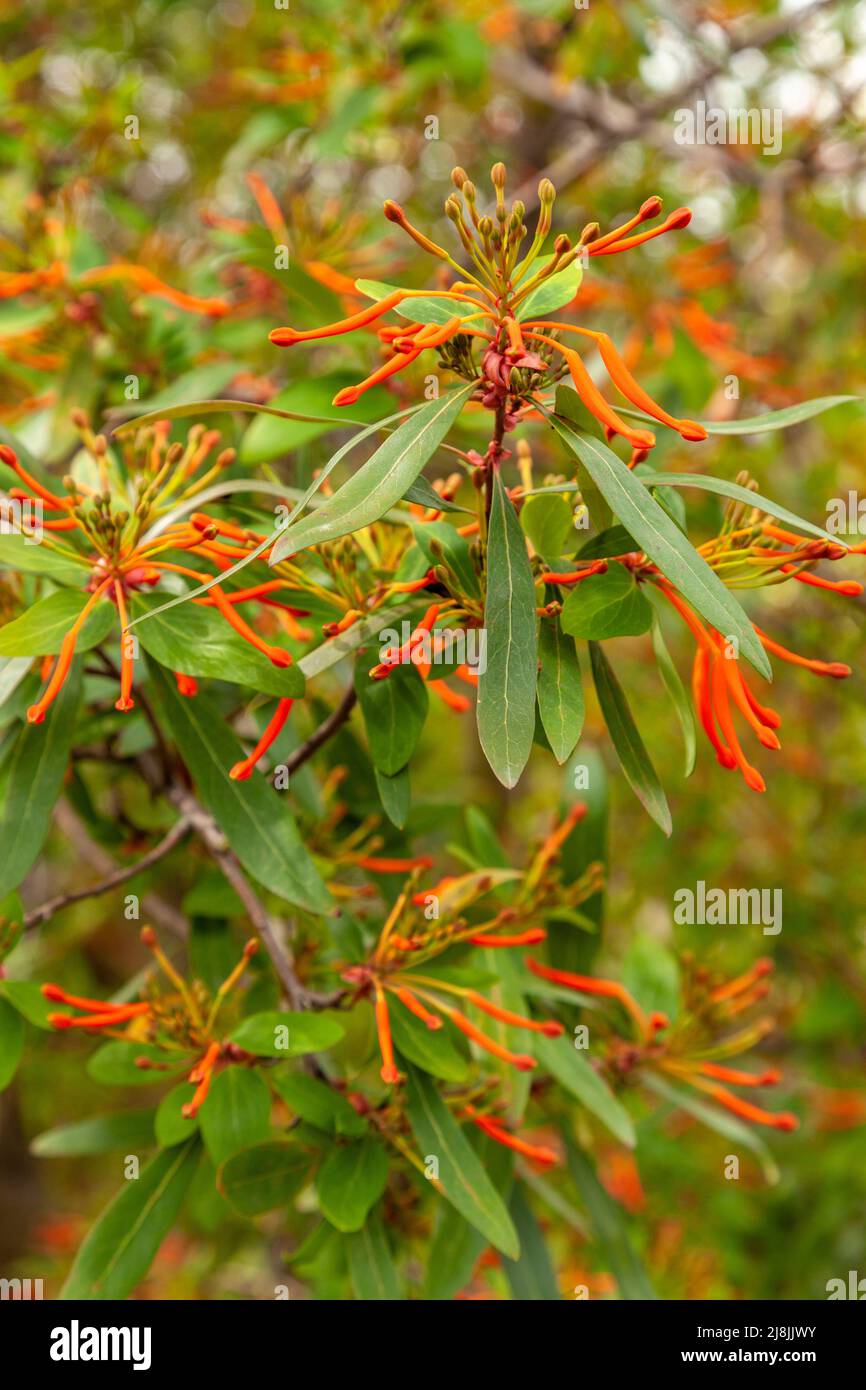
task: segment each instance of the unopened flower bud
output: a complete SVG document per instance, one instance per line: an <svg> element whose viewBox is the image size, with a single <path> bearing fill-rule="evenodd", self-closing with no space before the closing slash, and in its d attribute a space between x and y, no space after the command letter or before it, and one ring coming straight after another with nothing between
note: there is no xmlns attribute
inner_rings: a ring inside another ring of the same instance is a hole
<svg viewBox="0 0 866 1390"><path fill-rule="evenodd" d="M556 196L556 190L550 179L544 177L539 184L538 189L538 194L539 200L542 206L549 206L553 204Z"/></svg>
<svg viewBox="0 0 866 1390"><path fill-rule="evenodd" d="M505 165L501 162L498 162L492 167L490 177L494 187L501 189L505 186L507 174Z"/></svg>
<svg viewBox="0 0 866 1390"><path fill-rule="evenodd" d="M455 187L459 189L463 189L468 180L468 176L465 170L460 166L456 166L451 172L451 180Z"/></svg>

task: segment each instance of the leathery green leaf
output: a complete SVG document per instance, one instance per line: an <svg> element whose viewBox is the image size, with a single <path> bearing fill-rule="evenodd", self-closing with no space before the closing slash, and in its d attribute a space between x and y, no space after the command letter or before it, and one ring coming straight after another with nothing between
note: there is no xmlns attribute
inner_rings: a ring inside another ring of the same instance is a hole
<svg viewBox="0 0 866 1390"><path fill-rule="evenodd" d="M529 757L534 735L537 668L536 593L524 537L515 511L498 473L494 477L488 536L485 623L487 651L486 668L479 676L476 712L480 743L493 772L507 788L515 786Z"/></svg>
<svg viewBox="0 0 866 1390"><path fill-rule="evenodd" d="M408 1081L408 1110L410 1122L422 1158L427 1165L435 1159L438 1172L437 1185L443 1194L470 1224L478 1230L499 1250L513 1260L519 1256L519 1239L505 1203L429 1077L410 1067Z"/></svg>

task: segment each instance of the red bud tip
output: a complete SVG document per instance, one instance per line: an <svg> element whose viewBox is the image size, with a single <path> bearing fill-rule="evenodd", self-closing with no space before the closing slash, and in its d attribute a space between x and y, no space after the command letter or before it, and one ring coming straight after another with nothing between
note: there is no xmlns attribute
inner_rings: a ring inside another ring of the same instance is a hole
<svg viewBox="0 0 866 1390"><path fill-rule="evenodd" d="M58 1003L64 999L64 992L58 985L50 983L46 983L41 986L41 992L44 998Z"/></svg>
<svg viewBox="0 0 866 1390"><path fill-rule="evenodd" d="M48 1021L51 1026L58 1029L64 1029L72 1026L73 1020L70 1015L59 1013L52 1013L48 1015Z"/></svg>
<svg viewBox="0 0 866 1390"><path fill-rule="evenodd" d="M692 216L691 209L683 207L673 211L666 220L667 226L672 229L680 229L684 228L690 223Z"/></svg>
<svg viewBox="0 0 866 1390"><path fill-rule="evenodd" d="M662 200L658 195L653 195L642 204L639 210L639 214L642 221L656 217L660 213L662 206Z"/></svg>
<svg viewBox="0 0 866 1390"><path fill-rule="evenodd" d="M292 346L300 340L301 335L295 330L290 327L283 327L272 330L269 334L269 340L274 346L285 347Z"/></svg>
<svg viewBox="0 0 866 1390"><path fill-rule="evenodd" d="M771 1068L762 1073L759 1080L759 1084L763 1086L778 1084L781 1078L781 1074L777 1069Z"/></svg>
<svg viewBox="0 0 866 1390"><path fill-rule="evenodd" d="M155 932L151 926L146 926L141 929L140 936L140 942L147 947L153 949L157 944L157 940Z"/></svg>
<svg viewBox="0 0 866 1390"><path fill-rule="evenodd" d="M678 422L679 433L684 440L691 442L700 442L706 440L708 436L708 432L704 426L692 420L685 419Z"/></svg>
<svg viewBox="0 0 866 1390"><path fill-rule="evenodd" d="M338 392L332 400L332 404L337 407L347 405L352 405L359 399L361 392L355 387L347 387Z"/></svg>

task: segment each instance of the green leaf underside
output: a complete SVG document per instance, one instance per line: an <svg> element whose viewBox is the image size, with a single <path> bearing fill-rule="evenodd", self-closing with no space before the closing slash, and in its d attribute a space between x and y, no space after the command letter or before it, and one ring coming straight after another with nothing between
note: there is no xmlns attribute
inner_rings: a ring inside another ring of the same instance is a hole
<svg viewBox="0 0 866 1390"><path fill-rule="evenodd" d="M218 1166L238 1152L266 1139L268 1134L271 1103L270 1094L266 1083L259 1072L241 1066L228 1066L215 1077L199 1113L199 1120L205 1145L212 1162Z"/></svg>
<svg viewBox="0 0 866 1390"><path fill-rule="evenodd" d="M665 642L658 616L654 613L652 628L652 642L662 681L673 705L682 730L685 752L685 762L684 775L688 778L694 770L697 746L695 717L693 707Z"/></svg>
<svg viewBox="0 0 866 1390"><path fill-rule="evenodd" d="M657 1297L648 1276L633 1247L622 1210L604 1189L589 1158L567 1138L566 1143L569 1172L587 1211L592 1229L605 1262L616 1279L620 1296L623 1300L649 1300Z"/></svg>
<svg viewBox="0 0 866 1390"><path fill-rule="evenodd" d="M75 729L75 715L80 695L80 673L76 662L60 692L48 710L42 724L25 724L18 733L6 770L7 774L0 819L0 882L5 893L17 887L37 859L49 829L53 808L61 791Z"/></svg>
<svg viewBox="0 0 866 1390"><path fill-rule="evenodd" d="M555 430L580 460L622 523L645 552L694 608L725 636L737 636L741 652L761 674L771 680L772 674L768 659L745 612L663 509L648 494L645 486L610 449L599 441L579 434L567 420L551 415L549 419Z"/></svg>
<svg viewBox="0 0 866 1390"><path fill-rule="evenodd" d="M535 1053L540 1065L554 1076L559 1083L597 1118L623 1144L631 1148L636 1144L635 1132L630 1116L583 1053L575 1048L568 1037L552 1038L539 1035L534 1039Z"/></svg>
<svg viewBox="0 0 866 1390"><path fill-rule="evenodd" d="M569 304L575 297L582 281L582 267L578 258L564 270L544 281L533 289L517 311L516 318L521 321L544 318ZM526 283L553 260L553 255L540 256L532 265L526 276Z"/></svg>
<svg viewBox="0 0 866 1390"><path fill-rule="evenodd" d="M779 1179L779 1170L769 1149L759 1134L750 1126L731 1114L702 1100L686 1087L676 1086L649 1070L644 1074L643 1082L648 1089L673 1106L682 1108L729 1141L739 1144L753 1152L758 1160L768 1183L775 1184Z"/></svg>
<svg viewBox="0 0 866 1390"><path fill-rule="evenodd" d="M388 1161L382 1143L373 1137L332 1149L317 1174L316 1189L320 1207L327 1220L340 1231L353 1232L361 1229L370 1210L380 1198L384 1190L388 1173Z"/></svg>
<svg viewBox="0 0 866 1390"><path fill-rule="evenodd" d="M343 536L375 522L399 501L450 429L475 387L475 383L470 383L426 403L385 440L367 461L311 515L284 529L273 547L269 561L271 565L313 545Z"/></svg>
<svg viewBox="0 0 866 1390"><path fill-rule="evenodd" d="M83 590L61 589L35 602L20 617L5 625L0 632L0 657L53 655L58 653L65 637L91 596ZM76 652L83 652L98 645L117 622L117 609L108 599L101 599L88 615L76 638Z"/></svg>
<svg viewBox="0 0 866 1390"><path fill-rule="evenodd" d="M499 1250L511 1259L519 1257L518 1237L504 1202L489 1178L477 1155L441 1098L434 1084L428 1077L412 1068L408 1080L408 1109L410 1121L420 1153L425 1162L430 1158L437 1158L439 1173L438 1184L442 1192L468 1222L483 1234Z"/></svg>
<svg viewBox="0 0 866 1390"><path fill-rule="evenodd" d="M87 566L68 559L39 543L32 543L26 536L10 532L0 535L0 569L11 569L25 573L45 575L60 583L79 587L88 579L89 571Z"/></svg>
<svg viewBox="0 0 866 1390"><path fill-rule="evenodd" d="M260 884L288 901L312 911L327 911L332 902L304 845L285 799L256 774L246 781L231 781L228 773L243 751L232 733L225 725L218 709L202 693L192 700L179 695L173 678L160 666L151 662L151 680L155 694L204 805L218 823L244 867Z"/></svg>
<svg viewBox="0 0 866 1390"><path fill-rule="evenodd" d="M350 1234L347 1241L347 1249L350 1274L356 1299L366 1301L395 1301L401 1298L400 1282L395 1268L386 1230L378 1216L374 1214L366 1222L361 1230Z"/></svg>
<svg viewBox="0 0 866 1390"><path fill-rule="evenodd" d="M393 776L408 764L415 749L428 712L429 698L426 686L417 668L411 663L398 665L387 680L375 681L360 666L356 667L355 684L364 721L372 760L376 769L388 776Z"/></svg>
<svg viewBox="0 0 866 1390"><path fill-rule="evenodd" d="M421 296L408 299L396 307L394 311L414 323L443 325L456 315L464 311L468 314L473 312L472 306L462 305L460 301L437 296L434 291L428 296ZM383 282L366 279L360 279L355 282L356 289L362 294L375 301L383 299L396 292L400 288Z"/></svg>
<svg viewBox="0 0 866 1390"><path fill-rule="evenodd" d="M596 642L590 642L590 651L592 673L599 702L611 739L627 780L648 813L666 835L670 835L672 828L671 816L665 794L636 726L624 693L601 647Z"/></svg>
<svg viewBox="0 0 866 1390"><path fill-rule="evenodd" d="M444 1081L458 1083L465 1081L469 1072L469 1061L455 1046L450 1033L444 1028L437 1030L430 1030L423 1021L414 1017L404 1005L392 997L389 1001L389 1014L394 1045L400 1055L426 1072Z"/></svg>
<svg viewBox="0 0 866 1390"><path fill-rule="evenodd" d="M154 1142L154 1112L150 1110L130 1110L92 1116L87 1119L51 1129L35 1137L30 1145L30 1152L39 1158L89 1156L117 1150L128 1152L152 1146Z"/></svg>
<svg viewBox="0 0 866 1390"><path fill-rule="evenodd" d="M862 396L838 395L817 398L753 417L723 421L704 420L699 422L712 435L737 435L765 433L792 426L821 414L841 404L864 401ZM620 413L653 425L653 419L639 411L622 407Z"/></svg>
<svg viewBox="0 0 866 1390"><path fill-rule="evenodd" d="M666 473L645 471L640 476L640 481L647 487L662 485L681 488L692 487L746 503L750 508L755 507L789 526L817 537L839 543L839 538L830 535L827 531L792 512L773 500L732 482L707 475L683 473Z"/></svg>
<svg viewBox="0 0 866 1390"><path fill-rule="evenodd" d="M232 630L216 608L189 605L160 612L137 628L140 645L163 666L189 676L210 678L246 685L259 692L279 697L299 697L304 694L305 680L299 666L294 662L286 668L279 668ZM133 597L131 607L133 614L145 614L160 607L162 601L156 595L140 594Z"/></svg>
<svg viewBox="0 0 866 1390"><path fill-rule="evenodd" d="M217 1181L219 1189L235 1209L248 1217L287 1206L306 1183L311 1164L311 1153L300 1145L282 1140L271 1140L240 1150L224 1161L219 1169Z"/></svg>
<svg viewBox="0 0 866 1390"><path fill-rule="evenodd" d="M591 640L600 640L615 637L640 635L649 629L653 613L645 596L629 571L622 565L614 564L607 570L577 584L567 595L562 609L561 622L563 631L571 636Z"/></svg>
<svg viewBox="0 0 866 1390"><path fill-rule="evenodd" d="M186 1145L160 1153L142 1172L138 1180L128 1182L98 1219L79 1250L60 1297L65 1300L118 1300L126 1298L145 1275L162 1242L174 1225L198 1163L200 1145L193 1138Z"/></svg>
<svg viewBox="0 0 866 1390"><path fill-rule="evenodd" d="M558 622L542 618L539 633L539 648L540 664L537 693L541 721L555 758L560 765L565 763L579 740L584 723L585 707L580 666L577 651L573 640L561 630Z"/></svg>
<svg viewBox="0 0 866 1390"><path fill-rule="evenodd" d="M476 713L479 738L484 753L497 778L508 788L515 786L530 756L535 728L535 697L537 670L536 592L524 537L513 507L498 472L494 477L488 539L485 620L487 648L486 670L479 674Z"/></svg>
<svg viewBox="0 0 866 1390"><path fill-rule="evenodd" d="M341 1040L345 1029L333 1018L323 1014L283 1012L273 1011L254 1014L243 1020L233 1031L231 1037L238 1045L259 1056L286 1058L327 1049Z"/></svg>

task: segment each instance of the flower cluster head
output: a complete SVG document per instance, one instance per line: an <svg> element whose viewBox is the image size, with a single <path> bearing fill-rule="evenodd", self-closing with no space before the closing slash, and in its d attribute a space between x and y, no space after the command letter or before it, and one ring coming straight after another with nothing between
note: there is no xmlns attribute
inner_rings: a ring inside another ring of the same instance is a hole
<svg viewBox="0 0 866 1390"><path fill-rule="evenodd" d="M373 873L411 872L384 923L373 951L364 962L345 967L342 978L354 988L356 999L373 999L382 1060L382 1079L392 1085L402 1080L395 1061L386 996L391 995L431 1030L439 1030L446 1019L484 1051L524 1071L536 1068L535 1058L509 1050L481 1030L449 1000L456 1000L512 1027L553 1037L564 1031L559 1021L528 1019L489 1000L477 990L457 983L431 965L436 959L454 948L519 949L539 944L546 939L546 930L537 923L553 900L561 907L574 908L600 888L600 865L593 863L581 878L567 886L559 881L555 866L561 846L586 812L585 803L576 803L543 840L525 871L483 870L445 878L429 889L419 887L420 875L431 866L431 860L405 861L358 854L349 861ZM487 899L506 885L514 885L507 907L490 908Z"/></svg>
<svg viewBox="0 0 866 1390"><path fill-rule="evenodd" d="M653 432L629 425L607 402L591 378L578 351L559 342L559 333L576 334L598 349L613 384L629 403L692 442L706 438L706 429L695 421L674 418L654 401L635 380L608 335L573 325L547 321L549 314L573 301L580 281L579 268L593 258L620 254L664 233L687 226L691 215L687 208L677 209L652 229L643 227L661 213L661 198L651 196L626 223L602 235L598 222L586 225L574 242L564 232L555 238L551 254L541 255L551 231L555 189L548 178L539 185L540 211L534 237L524 254L522 245L528 234L525 206L517 200L507 209L505 197L506 169L500 162L490 171L496 201L489 213L479 208L476 188L461 167L452 172L454 191L444 203L470 269L414 226L398 203L385 201L384 215L443 265L449 283L431 291L378 287L376 303L333 324L304 332L288 327L273 329L269 340L280 348L371 328L393 309L410 321L405 326L379 326L378 335L387 355L385 362L361 382L336 394L334 405L351 405L366 391L404 369L427 349L436 350L445 365L478 384L477 398L485 407L503 412L508 429L533 409L533 397L568 372L582 401L604 427L608 437L621 436L632 446L634 463L656 445Z"/></svg>
<svg viewBox="0 0 866 1390"><path fill-rule="evenodd" d="M611 1001L611 1013L604 1019L607 1026L605 1068L614 1085L638 1080L649 1070L699 1091L716 1104L747 1122L784 1131L795 1130L799 1122L791 1112L770 1112L736 1094L736 1090L768 1087L780 1082L780 1073L774 1067L751 1071L726 1065L728 1061L760 1043L776 1026L770 1015L754 1018L754 1009L770 994L766 977L772 972L772 961L761 957L748 971L729 979L712 977L709 971L686 960L688 972L684 988L682 1012L673 1023L659 1011L647 1014L621 982L551 968L531 958L527 966L539 978L583 996Z"/></svg>
<svg viewBox="0 0 866 1390"><path fill-rule="evenodd" d="M211 998L198 980L188 984L175 968L159 944L152 927L144 927L140 939L151 952L170 989L149 986L140 1002L114 1003L72 995L53 982L44 984L41 991L47 1000L78 1011L50 1013L48 1022L57 1030L80 1029L84 1034L149 1044L165 1050L166 1059L163 1063L145 1055L136 1059L136 1065L143 1070L157 1068L177 1076L179 1069L186 1073L186 1080L196 1089L181 1109L185 1118L194 1118L208 1094L214 1076L227 1065L246 1065L254 1059L245 1050L214 1032L222 1007L242 977L250 959L258 950L257 940L247 941L240 960ZM190 1055L195 1059L190 1069Z"/></svg>

